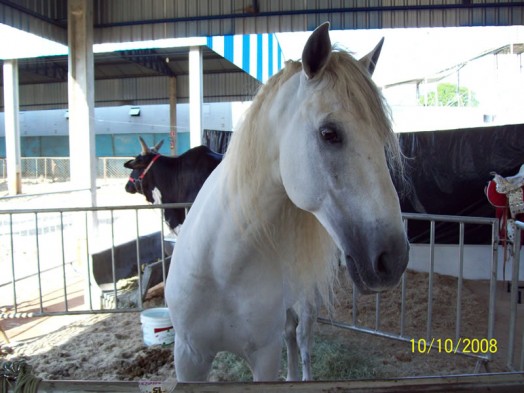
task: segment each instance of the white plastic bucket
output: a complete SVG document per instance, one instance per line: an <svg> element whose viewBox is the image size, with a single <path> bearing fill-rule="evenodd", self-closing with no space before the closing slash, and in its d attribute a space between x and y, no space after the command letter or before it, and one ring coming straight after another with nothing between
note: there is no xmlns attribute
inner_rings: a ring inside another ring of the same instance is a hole
<svg viewBox="0 0 524 393"><path fill-rule="evenodd" d="M169 315L168 308L150 308L152 309L147 309L141 312L140 318L142 326L143 338L145 345L149 346L154 345L168 345L174 343L175 334L172 322Z"/></svg>

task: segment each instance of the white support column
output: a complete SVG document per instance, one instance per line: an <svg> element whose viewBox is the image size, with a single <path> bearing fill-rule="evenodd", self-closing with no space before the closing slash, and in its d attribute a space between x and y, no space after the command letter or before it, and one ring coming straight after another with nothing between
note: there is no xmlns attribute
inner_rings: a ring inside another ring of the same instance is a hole
<svg viewBox="0 0 524 393"><path fill-rule="evenodd" d="M202 115L203 93L203 63L202 50L200 46L190 47L189 58L189 77L190 125L190 147L192 148L202 144Z"/></svg>
<svg viewBox="0 0 524 393"><path fill-rule="evenodd" d="M169 103L170 125L170 151L172 156L176 156L177 152L177 112L176 114L177 96L176 77L169 77Z"/></svg>
<svg viewBox="0 0 524 393"><path fill-rule="evenodd" d="M72 183L76 187L90 190L90 198L89 205L96 206L96 168L94 122L94 68L93 45L93 2L89 0L68 0L68 41L69 49L68 72L69 129L70 165Z"/></svg>
<svg viewBox="0 0 524 393"><path fill-rule="evenodd" d="M4 106L6 149L7 167L8 193L11 195L21 194L21 164L20 141L19 112L18 70L18 64L17 60L4 60L3 70Z"/></svg>

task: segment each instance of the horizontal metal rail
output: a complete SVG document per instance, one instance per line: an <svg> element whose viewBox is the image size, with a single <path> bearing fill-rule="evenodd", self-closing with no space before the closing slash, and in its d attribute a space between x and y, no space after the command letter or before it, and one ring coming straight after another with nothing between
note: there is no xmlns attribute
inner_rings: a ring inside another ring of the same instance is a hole
<svg viewBox="0 0 524 393"><path fill-rule="evenodd" d="M119 298L126 289L120 289L115 278L109 287L100 288L96 282L92 256L107 249L110 253L109 270L114 278L119 265L116 250L126 241L135 243L136 272L138 284L137 293L142 295L143 266L146 261L142 261L140 239L146 226L145 235L158 232L160 237L158 249L151 252L160 258L163 280L167 274L167 262L164 241L164 210L178 208L189 210L191 203L172 203L159 205L139 205L66 208L22 209L0 210L0 242L3 246L0 250L0 268L3 273L0 285L0 306L6 310L0 314L0 319L13 318L27 318L48 316L126 312L135 312L143 309L142 296L135 295L129 306L121 305ZM84 306L80 307L77 303L82 296ZM108 306L106 302L113 302L114 306Z"/></svg>
<svg viewBox="0 0 524 393"><path fill-rule="evenodd" d="M164 219L163 214L166 209L181 208L187 211L191 205L186 203L175 204L114 206L71 208L19 209L0 211L0 241L8 246L0 251L0 269L10 272L11 278L0 286L0 298L3 303L11 296L12 302L8 304L0 304L9 310L0 314L0 319L65 315L135 312L143 310L142 296L138 296L132 305L120 304L121 291L115 278L110 284L110 288L101 291L94 279L92 257L104 244L110 252L110 269L114 276L117 267L116 250L122 242L119 238L125 231L124 241L128 238L135 243L135 255L138 284L137 293L142 295L142 269L140 237L144 234L143 227L154 228L164 237ZM457 294L455 322L455 340L461 337L462 302L463 298L462 289L464 254L464 226L468 224L490 225L492 229L491 277L486 332L486 339L492 339L494 334L495 304L497 274L498 220L490 218L403 213L406 229L410 220L427 221L431 224L428 265L429 279L427 298L426 330L416 338L424 338L429 344L433 333L433 280L435 265L435 222L445 222L456 223L459 227ZM407 335L405 326L406 312L406 289L409 285L404 274L401 284L400 331L389 331L382 327L381 296L376 296L375 318L374 327L359 325L356 291L353 291L353 321L349 322L320 319L322 323L329 323L342 328L408 343L414 338ZM62 308L49 309L47 286L51 281L56 285L52 289L52 296L63 304ZM473 354L456 351L461 355L478 359L477 368L491 360L491 354ZM50 234L44 230L45 222L44 217L56 215L52 224L59 229ZM163 280L167 274L164 242L161 241L159 253L161 257ZM47 248L52 242L56 242L59 251L50 262ZM17 224L17 219L22 219L25 225L33 228L28 231L13 231ZM29 261L27 255L21 256L23 246L34 250L34 261ZM108 306L100 303L101 293L110 296L113 303ZM37 288L34 298L28 299L23 287ZM83 295L83 307L73 306L73 301ZM32 263L32 269L19 270Z"/></svg>

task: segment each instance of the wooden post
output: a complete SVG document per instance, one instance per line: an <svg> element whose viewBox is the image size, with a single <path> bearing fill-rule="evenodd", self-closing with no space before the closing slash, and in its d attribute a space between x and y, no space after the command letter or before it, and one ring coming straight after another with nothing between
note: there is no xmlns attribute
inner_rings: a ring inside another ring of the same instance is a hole
<svg viewBox="0 0 524 393"><path fill-rule="evenodd" d="M177 115L176 111L177 99L177 94L176 77L169 77L169 102L170 124L170 149L172 157L177 155Z"/></svg>

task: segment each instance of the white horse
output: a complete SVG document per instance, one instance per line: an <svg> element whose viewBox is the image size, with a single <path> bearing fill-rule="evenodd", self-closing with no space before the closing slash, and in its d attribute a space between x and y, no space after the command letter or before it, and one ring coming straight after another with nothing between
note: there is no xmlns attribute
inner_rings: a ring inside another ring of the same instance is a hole
<svg viewBox="0 0 524 393"><path fill-rule="evenodd" d="M178 381L201 381L207 378L213 359L219 351L228 351L243 357L250 366L255 381L276 380L279 372L282 337L295 305L314 304L317 292L327 299L334 279L334 260L341 252L356 287L363 293L383 291L397 284L407 265L409 246L403 226L398 198L390 174L401 168L401 156L382 97L368 75L377 60L373 52L360 63L345 52L332 50L329 35L329 24L324 24L314 31L305 46L301 62L290 62L261 89L232 139L224 160L210 176L199 193L181 230L172 258L165 294L176 333L175 348L175 366Z"/></svg>
<svg viewBox="0 0 524 393"><path fill-rule="evenodd" d="M313 344L313 328L316 322L318 315L318 311L323 302L322 295L318 293L314 298L302 298L295 307L287 311L287 316L284 336L287 349L287 361L288 371L286 380L291 381L300 380L298 362L299 364L299 352L302 369L302 380L305 381L313 380L311 357L311 352ZM370 77L373 73L384 41L382 38L375 49L358 61L368 70ZM332 261L338 265L341 257L339 257ZM328 303L328 309L332 305Z"/></svg>

